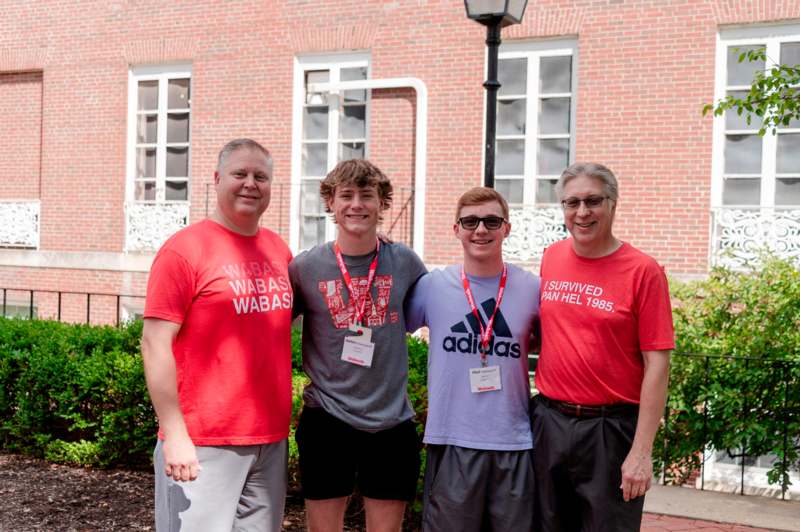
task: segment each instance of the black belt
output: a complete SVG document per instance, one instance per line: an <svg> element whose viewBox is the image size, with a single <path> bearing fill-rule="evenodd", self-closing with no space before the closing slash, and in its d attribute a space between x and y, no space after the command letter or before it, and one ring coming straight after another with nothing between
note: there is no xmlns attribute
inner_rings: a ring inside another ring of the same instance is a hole
<svg viewBox="0 0 800 532"><path fill-rule="evenodd" d="M538 393L537 397L538 401L550 408L555 410L566 416L580 418L615 417L619 417L634 416L638 414L638 405L630 403L618 403L606 405L582 405L569 402L553 400Z"/></svg>

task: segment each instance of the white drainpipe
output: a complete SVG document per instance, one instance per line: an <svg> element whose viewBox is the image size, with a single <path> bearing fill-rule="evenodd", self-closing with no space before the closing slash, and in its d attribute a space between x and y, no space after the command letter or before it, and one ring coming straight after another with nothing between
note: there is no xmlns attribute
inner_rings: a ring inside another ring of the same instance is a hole
<svg viewBox="0 0 800 532"><path fill-rule="evenodd" d="M312 83L308 85L307 92L321 92L337 94L339 91L350 90L412 88L416 91L417 98L415 147L416 151L414 185L414 222L413 245L415 252L424 260L424 235L427 151L427 131L428 97L427 88L423 81L417 78L389 78L387 79L375 79L348 81L343 81L336 83Z"/></svg>

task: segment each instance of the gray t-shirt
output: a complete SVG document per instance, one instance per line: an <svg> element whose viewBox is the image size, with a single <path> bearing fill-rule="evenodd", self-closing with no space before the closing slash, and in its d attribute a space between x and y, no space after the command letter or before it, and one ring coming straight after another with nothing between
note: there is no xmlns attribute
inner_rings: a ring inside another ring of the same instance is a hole
<svg viewBox="0 0 800 532"><path fill-rule="evenodd" d="M344 338L353 334L348 328L355 310L336 260L332 243L325 243L302 253L290 263L289 272L294 294L295 313L303 313L303 369L312 381L304 390L304 401L307 406L321 407L335 417L360 430L371 431L385 430L413 417L414 413L407 395L408 361L404 302L412 286L426 271L425 266L412 250L401 244L381 244L377 270L366 304L363 323L371 329L372 341L375 345L371 367L363 367L341 360ZM361 301L367 281L369 267L375 252L362 256L343 256L356 292L356 300Z"/></svg>

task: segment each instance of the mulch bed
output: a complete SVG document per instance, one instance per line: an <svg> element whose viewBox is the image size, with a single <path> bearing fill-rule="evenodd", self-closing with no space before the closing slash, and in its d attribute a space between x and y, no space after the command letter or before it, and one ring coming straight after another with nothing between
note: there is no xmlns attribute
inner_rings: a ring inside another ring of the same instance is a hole
<svg viewBox="0 0 800 532"><path fill-rule="evenodd" d="M36 458L0 452L0 532L51 531L77 532L100 531L141 531L154 530L153 505L153 475L151 471L111 470L87 469L54 464ZM295 492L290 492L287 498L284 526L286 532L305 530L302 498ZM355 497L349 506L344 530L351 531L364 530L363 508ZM408 516L407 523L414 521ZM409 530L419 529L412 525Z"/></svg>

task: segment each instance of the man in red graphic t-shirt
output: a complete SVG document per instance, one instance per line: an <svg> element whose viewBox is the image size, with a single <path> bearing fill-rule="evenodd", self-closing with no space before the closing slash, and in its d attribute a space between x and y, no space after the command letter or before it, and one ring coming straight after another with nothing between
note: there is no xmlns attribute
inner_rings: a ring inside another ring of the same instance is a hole
<svg viewBox="0 0 800 532"><path fill-rule="evenodd" d="M613 236L612 227L618 196L617 179L607 167L593 163L575 163L564 171L556 186L570 238L553 244L544 252L541 265L540 312L543 343L536 372L536 407L532 414L538 522L544 532L582 530L621 532L639 530L645 492L650 488L652 473L652 446L666 399L670 350L675 346L667 279L655 260Z"/></svg>
<svg viewBox="0 0 800 532"><path fill-rule="evenodd" d="M156 530L246 530L280 531L286 488L287 439L291 406L291 358L290 335L292 292L288 277L289 249L278 235L259 226L259 219L269 204L273 171L270 153L251 139L237 139L227 144L220 153L214 179L218 205L211 216L178 232L161 247L153 263L148 283L142 346L147 385L160 423L159 440L154 451L155 477Z"/></svg>

